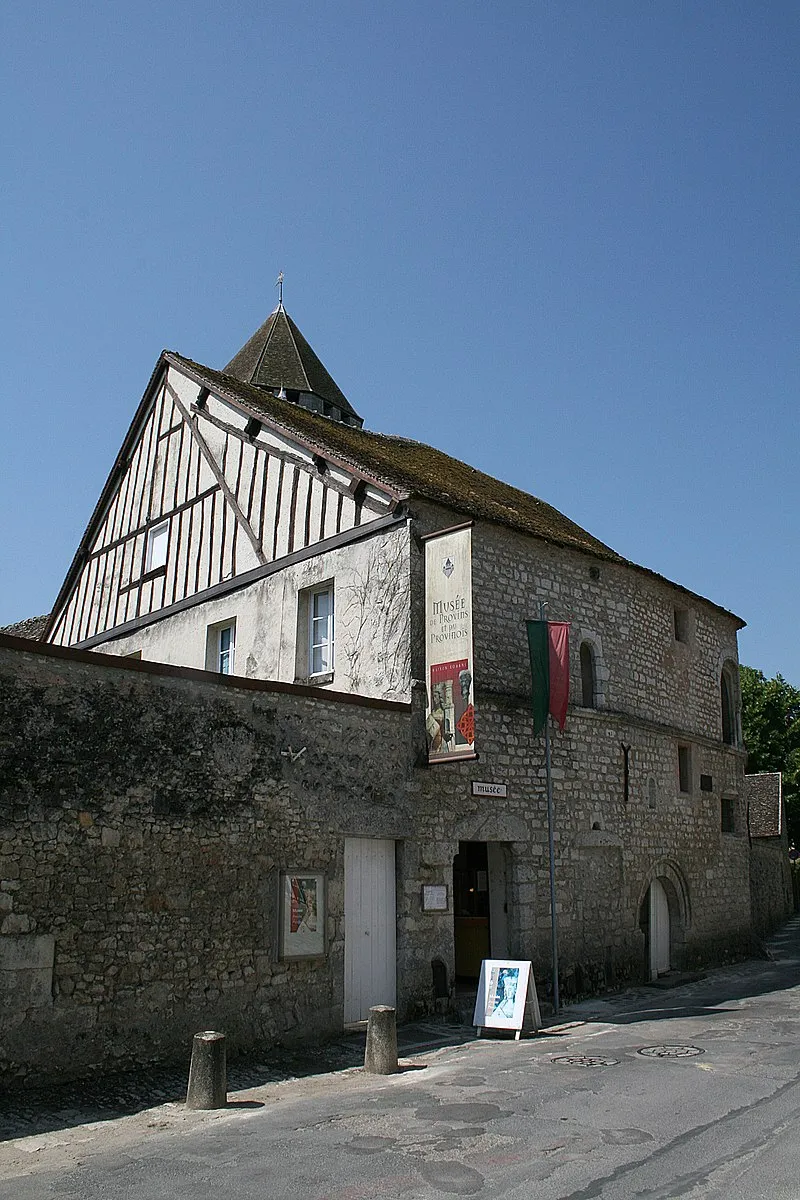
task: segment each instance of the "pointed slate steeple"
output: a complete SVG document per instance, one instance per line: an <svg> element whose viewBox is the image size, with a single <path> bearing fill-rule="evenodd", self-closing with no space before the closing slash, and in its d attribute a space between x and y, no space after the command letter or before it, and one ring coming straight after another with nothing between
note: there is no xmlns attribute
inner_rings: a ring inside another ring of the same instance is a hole
<svg viewBox="0 0 800 1200"><path fill-rule="evenodd" d="M345 424L361 427L363 422L291 318L287 314L281 301L264 323L250 338L223 370L227 373L246 383L263 388L277 395L283 387L287 399Z"/></svg>

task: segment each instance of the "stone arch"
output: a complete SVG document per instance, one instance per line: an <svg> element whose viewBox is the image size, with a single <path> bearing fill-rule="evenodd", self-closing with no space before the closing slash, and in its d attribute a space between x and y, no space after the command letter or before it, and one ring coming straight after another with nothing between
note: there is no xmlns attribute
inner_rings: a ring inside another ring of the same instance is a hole
<svg viewBox="0 0 800 1200"><path fill-rule="evenodd" d="M669 912L670 932L670 966L673 970L682 968L685 958L686 935L691 926L691 907L688 885L679 864L665 858L655 862L647 874L639 894L636 910L638 927L645 936L645 959L647 964L649 960L649 916L650 888L654 878L661 886L666 896ZM644 973L648 976L647 965Z"/></svg>

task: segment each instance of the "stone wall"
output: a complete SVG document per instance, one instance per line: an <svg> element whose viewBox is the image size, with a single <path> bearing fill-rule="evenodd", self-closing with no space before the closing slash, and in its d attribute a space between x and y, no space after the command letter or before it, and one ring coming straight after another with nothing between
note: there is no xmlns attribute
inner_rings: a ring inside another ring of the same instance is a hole
<svg viewBox="0 0 800 1200"><path fill-rule="evenodd" d="M347 833L407 839L415 825L406 790L409 706L349 703L302 689L237 680L55 648L40 654L16 639L0 638L0 981L2 988L0 1074L79 1073L93 1066L145 1061L184 1051L197 1028L223 1027L233 1047L292 1036L317 1037L342 1028L343 930L343 837ZM279 875L282 869L325 870L328 883L327 957L322 961L280 961L277 944Z"/></svg>
<svg viewBox="0 0 800 1200"><path fill-rule="evenodd" d="M790 917L794 909L793 887L788 852L788 839L785 830L782 836L752 838L750 849L750 869L752 920L754 932L760 937L767 937L781 924Z"/></svg>
<svg viewBox="0 0 800 1200"><path fill-rule="evenodd" d="M510 846L513 869L508 883L509 951L533 960L539 979L549 979L550 929L544 738L532 738L525 619L539 616L539 601L546 601L548 619L571 621L571 702L565 732L552 735L557 898L563 990L580 992L643 976L646 959L647 892L652 877L661 878L671 904L674 967L744 953L751 945L746 817L742 801L744 750L721 741L720 673L724 662L737 662L737 618L651 574L545 544L498 526L478 523L473 528L473 576L477 763L432 767L442 811L439 868L444 874L460 840L498 840ZM589 639L596 651L597 707L583 708L578 647ZM469 796L472 779L508 785L501 811ZM454 525L458 514L421 505L415 511L419 533ZM413 565L415 626L422 628L422 550ZM691 790L679 791L678 745L691 750ZM721 832L721 798L734 801L735 831ZM675 608L688 609L688 642L675 639ZM414 675L425 673L418 639L414 648ZM711 777L710 790L701 790L701 776ZM628 784L625 788L625 746L628 754Z"/></svg>
<svg viewBox="0 0 800 1200"><path fill-rule="evenodd" d="M453 884L453 861L461 842L486 842L505 872L494 880L504 927L502 952L533 961L540 992L547 995L550 973L550 925L544 742L532 736L525 622L545 599L551 618L571 621L572 697L566 730L552 736L557 891L563 994L587 993L647 974L647 887L659 877L670 903L673 967L742 953L751 943L749 851L742 797L743 750L722 744L719 680L723 662L736 660L736 618L651 575L553 547L496 526L478 524L472 533L477 761L426 766L421 544L411 540L412 704L395 704L304 688L0 639L0 975L4 991L0 1071L85 1070L95 1065L146 1060L184 1048L195 1029L222 1026L236 1046L339 1030L343 1020L344 840L351 835L396 841L398 1009L402 1019L431 1007L431 959L442 958L453 976L454 914L422 911L423 884ZM326 873L328 896L327 954L323 960L281 961L277 937L280 871L298 868ZM596 648L596 707L582 708L578 648L585 638ZM414 515L415 534L453 524L457 514L422 506ZM505 783L509 794L502 802L472 796L473 781ZM691 787L679 790L678 745L691 749ZM674 608L689 609L688 641L675 639ZM734 802L735 829L721 832L721 799Z"/></svg>

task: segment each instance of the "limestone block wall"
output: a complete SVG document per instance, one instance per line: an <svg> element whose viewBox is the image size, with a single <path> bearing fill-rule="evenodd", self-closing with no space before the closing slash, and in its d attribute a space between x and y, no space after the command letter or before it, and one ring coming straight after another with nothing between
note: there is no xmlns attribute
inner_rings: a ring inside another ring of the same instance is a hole
<svg viewBox="0 0 800 1200"><path fill-rule="evenodd" d="M752 838L750 849L750 868L752 919L754 931L760 937L766 937L791 915L794 910L793 890L788 853L788 838L785 831L781 836Z"/></svg>
<svg viewBox="0 0 800 1200"><path fill-rule="evenodd" d="M473 618L477 764L435 766L428 772L458 834L442 843L442 870L461 839L505 841L512 849L508 928L512 952L532 958L540 975L549 976L549 889L544 738L532 738L525 619L539 616L539 600L547 601L549 619L571 621L571 702L565 731L552 737L557 889L562 974L575 991L593 990L610 982L641 977L646 964L647 891L652 877L665 881L672 911L674 966L744 952L751 944L747 825L742 805L744 753L722 742L720 683L722 663L737 660L736 618L662 580L624 565L606 563L517 534L502 527L478 522L473 527ZM424 648L421 643L423 574L421 549L412 565L415 640L412 653L416 678L424 676ZM595 647L597 676L596 708L582 708L579 645L586 638ZM509 798L493 813L470 797L471 779L507 784ZM456 513L421 505L414 512L419 533L455 524ZM681 791L678 769L678 746L690 749L689 788ZM675 608L688 609L687 643L675 637ZM722 833L721 806L724 797L735 813L735 831Z"/></svg>
<svg viewBox="0 0 800 1200"><path fill-rule="evenodd" d="M283 1037L317 1037L342 1028L344 927L343 848L345 835L408 838L415 826L407 783L409 706L349 703L254 682L205 678L198 672L134 663L54 647L35 654L17 639L2 638L0 653L0 1074L80 1073L94 1066L144 1061L183 1052L197 1028L222 1027L235 1048ZM325 959L281 961L278 950L279 872L298 869L326 872L328 901Z"/></svg>

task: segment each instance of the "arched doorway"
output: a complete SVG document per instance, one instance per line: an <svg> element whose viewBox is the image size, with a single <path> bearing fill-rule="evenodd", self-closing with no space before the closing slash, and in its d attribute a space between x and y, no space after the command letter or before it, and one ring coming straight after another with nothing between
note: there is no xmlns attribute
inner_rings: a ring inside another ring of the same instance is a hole
<svg viewBox="0 0 800 1200"><path fill-rule="evenodd" d="M686 934L690 924L690 911L687 887L682 873L676 864L663 860L652 871L640 901L638 925L645 937L645 977L655 979L675 969L683 969Z"/></svg>
<svg viewBox="0 0 800 1200"><path fill-rule="evenodd" d="M651 882L649 890L649 952L650 978L654 979L669 972L671 966L670 955L670 918L668 897L664 887L658 878L654 878Z"/></svg>

